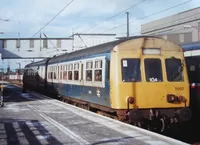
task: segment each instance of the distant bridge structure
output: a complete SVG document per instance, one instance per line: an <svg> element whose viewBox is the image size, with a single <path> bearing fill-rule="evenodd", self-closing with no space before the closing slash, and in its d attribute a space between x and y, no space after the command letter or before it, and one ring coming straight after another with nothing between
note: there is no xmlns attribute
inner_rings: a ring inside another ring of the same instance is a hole
<svg viewBox="0 0 200 145"><path fill-rule="evenodd" d="M66 38L49 38L44 34L45 38L0 38L0 49L1 59L41 59L46 58L65 53L67 53L78 50L88 47L96 45L115 40L116 38L115 39L116 34L81 34L77 33L70 36L72 37Z"/></svg>

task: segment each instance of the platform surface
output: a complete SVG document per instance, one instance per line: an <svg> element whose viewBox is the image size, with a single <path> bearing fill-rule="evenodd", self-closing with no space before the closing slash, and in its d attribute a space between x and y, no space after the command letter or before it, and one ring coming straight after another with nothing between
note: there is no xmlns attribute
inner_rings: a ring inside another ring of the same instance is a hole
<svg viewBox="0 0 200 145"><path fill-rule="evenodd" d="M15 86L10 85L6 87L5 97L4 95L5 102L5 106L2 108L0 108L0 145L5 145L9 144L16 145L27 145L31 144L36 145L82 145L122 145L120 144L129 145L182 145L186 144L186 143L167 137L130 125L94 113L47 97L41 95L36 93L31 92L22 94L21 89Z"/></svg>

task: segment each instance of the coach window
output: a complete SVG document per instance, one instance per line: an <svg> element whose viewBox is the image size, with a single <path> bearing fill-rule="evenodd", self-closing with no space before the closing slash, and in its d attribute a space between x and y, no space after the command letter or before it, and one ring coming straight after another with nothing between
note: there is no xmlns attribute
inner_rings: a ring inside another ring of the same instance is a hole
<svg viewBox="0 0 200 145"><path fill-rule="evenodd" d="M74 66L74 80L79 80L79 63L75 63Z"/></svg>
<svg viewBox="0 0 200 145"><path fill-rule="evenodd" d="M180 59L172 58L167 59L165 61L166 65L167 77L168 81L175 82L180 81L184 81L183 74L183 66Z"/></svg>
<svg viewBox="0 0 200 145"><path fill-rule="evenodd" d="M98 60L96 61L95 62L95 81L97 81L101 82L102 80L102 60Z"/></svg>
<svg viewBox="0 0 200 145"><path fill-rule="evenodd" d="M53 71L54 75L54 79L57 79L57 66L54 66L54 73Z"/></svg>
<svg viewBox="0 0 200 145"><path fill-rule="evenodd" d="M67 80L67 65L63 65L63 80Z"/></svg>
<svg viewBox="0 0 200 145"><path fill-rule="evenodd" d="M73 68L73 64L69 64L68 67L68 80L72 80L72 74Z"/></svg>
<svg viewBox="0 0 200 145"><path fill-rule="evenodd" d="M50 79L53 79L53 66L51 66L50 75Z"/></svg>
<svg viewBox="0 0 200 145"><path fill-rule="evenodd" d="M127 82L137 82L141 81L141 77L140 64L140 60L138 59L132 59L126 58L128 59L123 59L121 60L122 74L122 81Z"/></svg>
<svg viewBox="0 0 200 145"><path fill-rule="evenodd" d="M90 62L86 62L86 81L92 81L92 75L93 63L91 60Z"/></svg>
<svg viewBox="0 0 200 145"><path fill-rule="evenodd" d="M161 60L159 59L145 59L144 62L145 66L146 80L148 82L159 82L163 81L162 73Z"/></svg>

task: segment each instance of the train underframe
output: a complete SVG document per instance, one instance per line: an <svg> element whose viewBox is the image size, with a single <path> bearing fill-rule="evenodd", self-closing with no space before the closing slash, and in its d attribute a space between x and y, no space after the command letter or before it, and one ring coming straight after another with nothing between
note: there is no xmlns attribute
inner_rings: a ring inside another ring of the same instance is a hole
<svg viewBox="0 0 200 145"><path fill-rule="evenodd" d="M63 101L85 109L90 110L99 114L115 119L119 120L123 122L131 124L142 128L161 133L166 131L166 130L175 128L180 124L183 122L188 122L191 117L191 113L190 109L186 107L180 108L176 108L162 109L158 108L154 109L114 109L107 107L87 102L69 97L61 97L60 99Z"/></svg>

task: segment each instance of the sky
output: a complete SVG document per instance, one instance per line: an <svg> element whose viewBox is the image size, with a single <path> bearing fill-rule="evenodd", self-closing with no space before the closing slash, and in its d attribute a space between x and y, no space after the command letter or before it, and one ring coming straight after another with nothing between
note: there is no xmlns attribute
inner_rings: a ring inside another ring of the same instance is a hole
<svg viewBox="0 0 200 145"><path fill-rule="evenodd" d="M0 38L5 38L12 37L16 38L19 34L21 38L39 37L39 34L35 35L40 30L45 33L49 37L69 37L73 32L84 33L112 33L117 34L117 36L126 36L126 15L124 10L128 9L130 22L130 35L140 35L141 24L143 24L162 18L200 6L200 0L1 0L0 10L0 32L3 32L5 34L0 34ZM13 63L12 67L18 67L18 61L22 60L10 60L8 61L4 60L4 62L0 61L0 67ZM69 3L71 4L66 8L57 16L56 15ZM44 29L41 29L45 24L55 17ZM164 11L163 10L174 6L177 6L168 10ZM22 65L29 62L23 60ZM2 21L1 19L7 19L10 21ZM156 12L158 14L151 15ZM111 17L117 14L117 16ZM108 20L106 19L111 18Z"/></svg>

